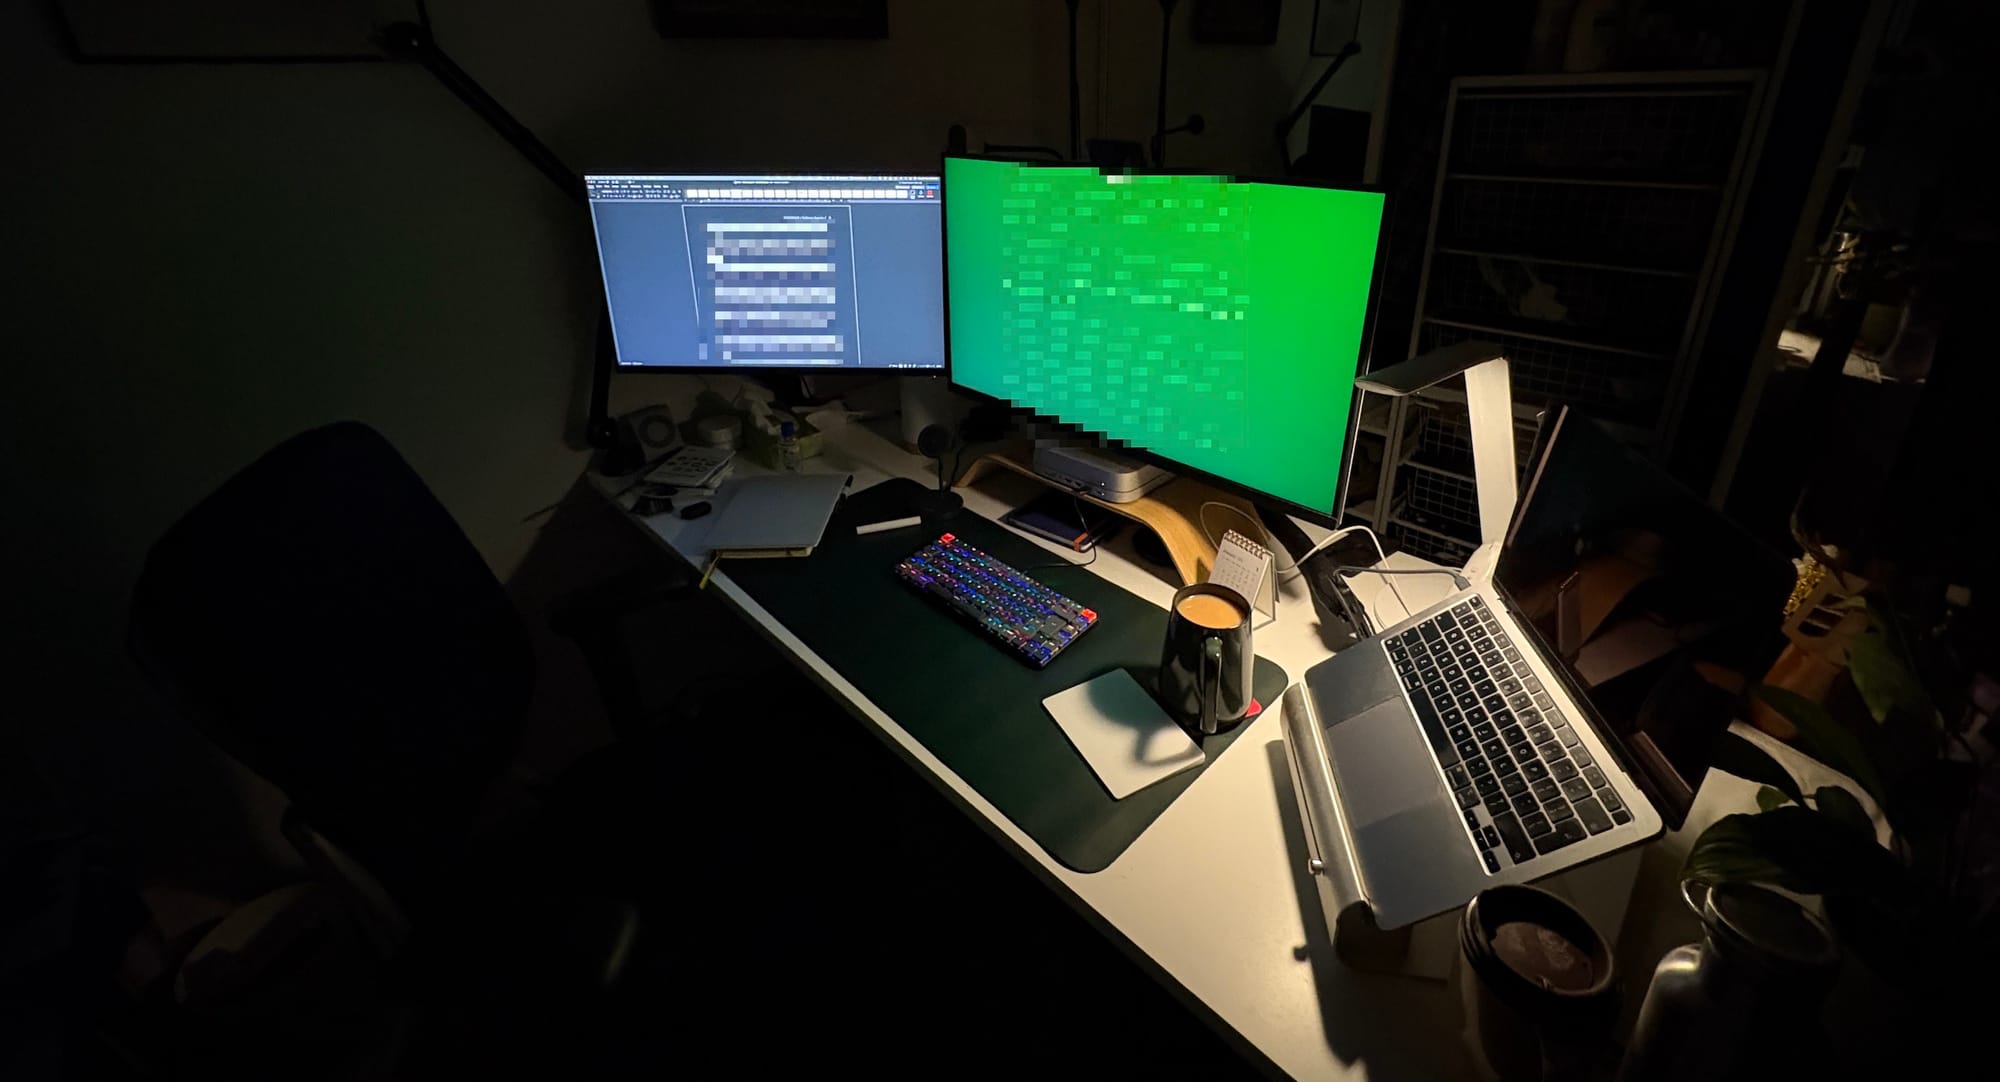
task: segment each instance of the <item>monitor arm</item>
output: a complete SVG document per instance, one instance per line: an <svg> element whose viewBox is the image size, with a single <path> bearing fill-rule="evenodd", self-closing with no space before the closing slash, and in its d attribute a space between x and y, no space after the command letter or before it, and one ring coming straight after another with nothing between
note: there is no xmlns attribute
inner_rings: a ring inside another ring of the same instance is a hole
<svg viewBox="0 0 2000 1082"><path fill-rule="evenodd" d="M1489 578L1512 517L1517 498L1515 451L1509 366L1498 345L1482 341L1472 341L1442 348L1356 377L1357 388L1394 397L1410 396L1452 377L1464 374L1474 472L1479 509L1480 544L1464 567L1467 575L1477 581Z"/></svg>
<svg viewBox="0 0 2000 1082"><path fill-rule="evenodd" d="M425 13L418 22L396 22L383 27L377 33L378 45L392 58L415 63L430 73L571 200L587 208L587 193L582 178L531 131L497 101L437 45ZM615 364L607 305L598 311L584 434L588 446L607 449L615 442L616 431L608 412L610 375Z"/></svg>
<svg viewBox="0 0 2000 1082"><path fill-rule="evenodd" d="M424 68L508 142L569 198L579 203L588 202L581 178L528 128L513 116L439 47L427 22L395 22L380 28L376 36L382 50L392 58L413 62Z"/></svg>

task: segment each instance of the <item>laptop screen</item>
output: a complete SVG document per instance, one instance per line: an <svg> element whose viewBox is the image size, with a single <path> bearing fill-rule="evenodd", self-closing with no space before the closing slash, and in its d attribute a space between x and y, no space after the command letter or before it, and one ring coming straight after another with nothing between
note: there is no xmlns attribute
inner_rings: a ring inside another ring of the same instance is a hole
<svg viewBox="0 0 2000 1082"><path fill-rule="evenodd" d="M1764 673L1782 642L1779 629L1793 580L1792 567L1647 460L1586 418L1563 408L1550 419L1497 564L1496 583L1542 645L1544 656L1561 663L1574 693L1594 710L1607 737L1618 743L1670 826L1682 823L1709 762L1712 743L1733 717L1741 688Z"/></svg>

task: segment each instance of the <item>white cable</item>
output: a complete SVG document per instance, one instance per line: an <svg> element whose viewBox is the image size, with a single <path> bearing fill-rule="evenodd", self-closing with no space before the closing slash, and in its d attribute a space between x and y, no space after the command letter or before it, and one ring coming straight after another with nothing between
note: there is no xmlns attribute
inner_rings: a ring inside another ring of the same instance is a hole
<svg viewBox="0 0 2000 1082"><path fill-rule="evenodd" d="M1452 577L1456 586L1462 590L1471 588L1471 582L1459 571L1446 567L1406 568L1360 567L1348 565L1336 565L1336 572L1342 574L1373 574L1385 576L1418 575L1440 575Z"/></svg>
<svg viewBox="0 0 2000 1082"><path fill-rule="evenodd" d="M1265 547L1277 551L1281 551L1262 523L1241 508L1215 500L1208 500L1201 503L1198 508L1198 519L1206 540L1213 547L1220 548L1220 539L1209 527L1206 517L1209 507L1219 507L1244 520L1253 526Z"/></svg>
<svg viewBox="0 0 2000 1082"><path fill-rule="evenodd" d="M1371 529L1364 525L1356 525L1336 529L1295 559L1288 578L1302 574L1304 565L1310 558L1331 545L1358 532L1367 534L1374 542L1379 558L1386 560L1380 543Z"/></svg>
<svg viewBox="0 0 2000 1082"><path fill-rule="evenodd" d="M1378 568L1368 570L1383 570L1383 579L1405 614L1406 619L1413 613L1397 587L1395 577L1384 569L1379 569L1379 564L1386 563L1387 557L1384 547L1375 532L1365 525L1356 525L1347 529L1358 531L1367 535L1374 547L1378 557Z"/></svg>
<svg viewBox="0 0 2000 1082"><path fill-rule="evenodd" d="M1278 564L1278 557L1285 555L1285 549L1278 543L1265 526L1255 515L1233 505L1213 500L1205 500L1198 506L1197 515L1200 526L1209 545L1220 552L1221 541L1209 528L1206 518L1209 507L1219 507L1244 520L1252 525L1261 539L1264 547L1272 556L1279 577L1291 569ZM1274 588L1272 594L1272 621L1276 620L1276 611L1279 604L1279 592Z"/></svg>
<svg viewBox="0 0 2000 1082"><path fill-rule="evenodd" d="M1386 563L1387 556L1383 545L1374 531L1365 525L1354 525L1346 530L1357 531L1364 534L1368 537L1376 552L1380 563Z"/></svg>
<svg viewBox="0 0 2000 1082"><path fill-rule="evenodd" d="M1380 563L1387 563L1386 551L1377 534L1367 525L1357 524L1336 529L1293 561L1291 567L1278 569L1278 577L1285 582L1301 574L1308 559L1341 540L1357 533L1366 535L1375 550ZM1359 573L1379 573L1408 618L1413 612L1396 585L1395 575L1411 573L1447 573L1452 575L1462 589L1470 585L1463 577L1446 569L1424 569L1404 570L1375 568L1342 568ZM1209 527L1206 517L1209 506L1220 507L1255 524L1267 545L1275 552L1283 551L1260 522L1233 505L1211 500L1198 505L1198 518L1205 537L1211 545L1219 548L1219 541Z"/></svg>
<svg viewBox="0 0 2000 1082"><path fill-rule="evenodd" d="M1447 568L1396 568L1339 566L1336 570L1336 574L1374 574L1382 576L1402 607L1407 618L1414 613L1395 586L1395 576L1408 575L1449 575L1460 590L1470 589L1472 583L1457 571Z"/></svg>
<svg viewBox="0 0 2000 1082"><path fill-rule="evenodd" d="M1386 563L1387 558L1385 549L1376 533L1366 525L1357 524L1335 530L1299 557L1294 563L1293 576L1302 574L1306 561L1322 550L1344 538L1359 533L1367 536L1377 553L1378 562ZM1382 574L1392 594L1403 609L1406 618L1413 613L1395 583L1394 575L1402 572L1378 568L1354 568L1360 572L1373 571Z"/></svg>

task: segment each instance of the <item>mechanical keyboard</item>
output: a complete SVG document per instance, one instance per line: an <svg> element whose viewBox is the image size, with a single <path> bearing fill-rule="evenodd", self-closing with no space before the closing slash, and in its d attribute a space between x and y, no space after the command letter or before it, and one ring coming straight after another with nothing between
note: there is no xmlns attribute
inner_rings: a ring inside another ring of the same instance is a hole
<svg viewBox="0 0 2000 1082"><path fill-rule="evenodd" d="M947 533L902 560L894 569L899 578L935 599L1037 669L1045 666L1099 620L1096 612L1051 589L1013 567Z"/></svg>
<svg viewBox="0 0 2000 1082"><path fill-rule="evenodd" d="M1383 642L1463 815L1476 850L1489 874L1499 872L1501 851L1516 865L1632 821L1632 815L1485 600L1474 596ZM1489 823L1480 823L1478 809L1483 803Z"/></svg>

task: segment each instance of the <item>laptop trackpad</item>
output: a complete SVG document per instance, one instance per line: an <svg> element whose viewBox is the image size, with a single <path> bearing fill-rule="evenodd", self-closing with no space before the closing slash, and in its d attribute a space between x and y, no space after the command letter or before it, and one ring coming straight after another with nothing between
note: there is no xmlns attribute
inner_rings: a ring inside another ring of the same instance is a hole
<svg viewBox="0 0 2000 1082"><path fill-rule="evenodd" d="M1328 751L1350 830L1358 835L1365 827L1437 800L1443 793L1442 781L1436 775L1433 755L1407 703L1399 698L1376 705L1327 729Z"/></svg>

